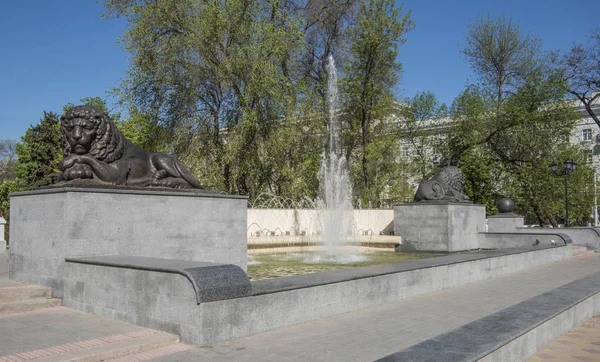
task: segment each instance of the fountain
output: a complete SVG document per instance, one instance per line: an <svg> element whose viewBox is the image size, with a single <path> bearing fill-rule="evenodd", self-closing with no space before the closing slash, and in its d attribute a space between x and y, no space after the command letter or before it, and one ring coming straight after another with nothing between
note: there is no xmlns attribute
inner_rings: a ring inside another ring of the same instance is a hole
<svg viewBox="0 0 600 362"><path fill-rule="evenodd" d="M322 265L335 263L346 265L365 262L373 257L368 245L374 238L378 238L378 246L391 251L400 239L383 234L393 219L393 210L354 210L352 204L352 190L347 162L341 143L341 120L338 116L339 112L337 78L334 58L329 55L327 64L328 78L327 98L329 107L328 124L328 141L321 158L321 166L318 174L319 184L319 197L314 201L303 199L297 202L272 195L262 194L252 203L251 214L248 225L248 245L252 255L248 264L257 264L254 258L275 248L286 254L277 258L292 259L309 264L321 263Z"/></svg>
<svg viewBox="0 0 600 362"><path fill-rule="evenodd" d="M322 227L322 233L325 255L318 255L317 259L334 260L338 262L349 262L356 261L361 259L358 246L358 240L353 232L353 209L351 200L352 191L346 159L340 146L341 136L341 121L338 116L338 98L337 75L334 59L330 54L328 58L327 70L328 74L328 85L327 94L329 109L329 143L322 156L321 167L318 175L320 183L320 196L316 204ZM346 246L357 246L350 249Z"/></svg>

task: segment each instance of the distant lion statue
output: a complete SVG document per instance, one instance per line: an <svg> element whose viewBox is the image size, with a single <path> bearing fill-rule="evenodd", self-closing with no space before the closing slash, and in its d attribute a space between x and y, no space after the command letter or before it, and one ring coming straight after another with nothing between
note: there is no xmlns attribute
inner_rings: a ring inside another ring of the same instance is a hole
<svg viewBox="0 0 600 362"><path fill-rule="evenodd" d="M436 173L428 180L420 183L415 195L414 200L416 202L439 202L437 201L448 202L471 203L473 202L464 194L463 189L465 181L463 173L458 167L452 166L446 166L436 171Z"/></svg>
<svg viewBox="0 0 600 362"><path fill-rule="evenodd" d="M147 152L126 139L106 113L97 108L83 105L70 108L61 119L61 134L65 157L60 161L58 166L59 170L57 186L65 184L90 185L115 185L144 187L148 186L178 188L202 188L201 184L193 175L191 170L173 156L163 154Z"/></svg>

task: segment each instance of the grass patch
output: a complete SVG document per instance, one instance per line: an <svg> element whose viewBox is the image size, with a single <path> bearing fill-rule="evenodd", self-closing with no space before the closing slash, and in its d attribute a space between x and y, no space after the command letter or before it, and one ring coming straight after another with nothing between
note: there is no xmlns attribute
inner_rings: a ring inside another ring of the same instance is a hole
<svg viewBox="0 0 600 362"><path fill-rule="evenodd" d="M386 264L446 255L445 253L420 253L416 252L405 253L401 253L385 251L368 251L361 254L364 260L348 262L337 262L328 260L317 262L312 261L320 255L315 252L255 254L249 255L247 273L250 280L257 280L275 278L296 275L300 275L340 269Z"/></svg>

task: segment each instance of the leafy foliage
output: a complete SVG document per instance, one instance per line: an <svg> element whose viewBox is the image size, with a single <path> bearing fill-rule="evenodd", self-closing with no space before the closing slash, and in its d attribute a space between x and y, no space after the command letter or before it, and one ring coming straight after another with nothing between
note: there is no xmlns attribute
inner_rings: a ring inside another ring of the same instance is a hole
<svg viewBox="0 0 600 362"><path fill-rule="evenodd" d="M577 115L569 102L565 101L565 83L558 73L552 71L539 50L539 42L532 37L523 34L519 27L510 20L502 17L495 19L489 18L480 20L471 26L466 54L474 70L480 76L481 84L469 86L455 101L452 107L453 125L449 132L448 143L445 148L446 162L460 165L465 173L468 193L476 202L486 204L489 215L495 212L495 203L502 195L513 198L521 212L536 216L540 224L558 224L555 215L564 212L559 201L561 192L560 181L552 175L548 165L554 161L564 161L568 157L580 162L580 167L570 178L573 187L582 187L582 179L589 178L590 167L583 162L582 153L577 147L569 145L568 138L574 126ZM581 199L581 203L574 206L581 222L581 215L588 214L591 207L590 200Z"/></svg>
<svg viewBox="0 0 600 362"><path fill-rule="evenodd" d="M440 155L444 152L443 147L445 143L447 125L448 121L448 107L444 104L440 104L433 92L423 92L417 94L412 98L399 105L397 112L397 116L402 120L398 131L401 139L409 145L410 153L409 157L412 174L416 175L418 182L427 179L436 170Z"/></svg>
<svg viewBox="0 0 600 362"><path fill-rule="evenodd" d="M5 180L0 183L0 212L6 221L7 221L4 233L5 231L4 240L9 240L10 214L10 203L9 194L13 192L22 191L22 186L18 180Z"/></svg>
<svg viewBox="0 0 600 362"><path fill-rule="evenodd" d="M390 153L393 148L393 139L387 136L386 126L379 123L391 116L394 106L393 88L396 84L401 70L401 64L397 62L399 46L405 42L405 33L415 27L409 12L404 14L401 7L395 7L395 2L390 0L361 1L356 27L349 29L349 52L350 58L344 70L344 85L343 89L349 126L347 144L349 159L356 158L353 176L355 195L362 200L362 204L376 205L383 194L383 187L390 179L387 168L382 165L394 159Z"/></svg>
<svg viewBox="0 0 600 362"><path fill-rule="evenodd" d="M146 150L152 152L156 152L165 153L170 151L164 146L167 137L167 133L164 127L158 125L156 121L148 114L141 113L136 108L129 111L129 118L115 122L116 126L128 140Z"/></svg>
<svg viewBox="0 0 600 362"><path fill-rule="evenodd" d="M134 2L108 1L106 6L121 15L128 15L131 26L123 38L125 48L132 53L130 77L119 91L124 102L157 120L157 124L145 124L150 127L163 126L166 133L167 148L189 162L194 169L210 173L201 178L205 184L228 192L254 195L255 190L271 186L284 165L277 164L281 159L263 156L278 122L294 115L295 89L290 60L300 41L298 26L286 11L285 4L275 1L234 1L212 2L177 0L178 1Z"/></svg>
<svg viewBox="0 0 600 362"><path fill-rule="evenodd" d="M103 2L111 16L125 16L130 25L122 40L124 47L132 54L128 77L116 91L123 105L144 115L133 128L156 135L139 142L158 140L151 148L158 147L176 154L194 170L206 186L230 193L250 195L251 200L264 191L291 198L315 197L318 187L316 176L324 146L327 116L326 87L326 58L334 53L339 64L347 64L342 72L357 95L363 82L369 91L360 100L369 120L368 127L350 127L350 132L359 137L364 134L358 159L362 159L363 171L374 177L379 168L377 155L368 155L368 150L386 150L390 147L370 146L373 120L389 111L393 99L391 89L396 82L399 65L395 62L398 44L413 23L390 1L375 0L359 2L355 0L285 1L228 0L215 2L196 0L165 0L151 1L107 0ZM355 116L347 124L357 125Z"/></svg>
<svg viewBox="0 0 600 362"><path fill-rule="evenodd" d="M121 42L132 57L128 76L116 91L131 117L116 124L129 139L149 150L173 153L191 167L206 187L257 198L263 191L291 199L316 196L318 188L316 177L326 140L327 109L326 90L326 58L333 53L340 68L344 150L350 165L356 202L377 207L388 202L405 201L412 192L409 180L428 178L438 165L459 165L466 174L467 192L477 202L487 204L490 215L501 196L514 197L520 211L536 216L541 224L556 224L562 212L563 180L551 175L547 165L571 158L581 165L569 178L577 204L571 214L582 223L590 203L585 185L591 171L583 161L580 149L565 142L576 116L564 99L569 80L564 69L556 73L540 50L540 40L526 33L508 17L483 17L471 24L464 53L480 81L467 87L448 110L431 92L420 93L400 107L395 101L393 91L403 67L396 59L407 32L415 26L409 14L390 0L259 1L255 0L104 0L109 15L126 17L130 25ZM414 151L407 157L401 154L398 137L411 145ZM403 122L392 121L398 115Z"/></svg>
<svg viewBox="0 0 600 362"><path fill-rule="evenodd" d="M16 172L23 185L27 189L36 188L53 184L56 180L58 172L58 162L62 159L63 153L61 144L60 127L60 123L57 114L50 112L44 112L44 116L41 120L39 124L30 127L22 138L22 142L17 144L16 151L18 158L18 164L16 168Z"/></svg>
<svg viewBox="0 0 600 362"><path fill-rule="evenodd" d="M469 26L469 33L467 37L467 45L463 50L472 68L480 77L483 83L491 86L495 92L498 103L505 95L513 93L523 84L530 75L538 70L540 64L539 53L541 43L537 38L524 34L520 27L509 18L502 16L494 18L489 16L480 18Z"/></svg>
<svg viewBox="0 0 600 362"><path fill-rule="evenodd" d="M6 139L4 140L0 140L0 182L13 179L16 175L15 176L16 154L16 142L13 140Z"/></svg>

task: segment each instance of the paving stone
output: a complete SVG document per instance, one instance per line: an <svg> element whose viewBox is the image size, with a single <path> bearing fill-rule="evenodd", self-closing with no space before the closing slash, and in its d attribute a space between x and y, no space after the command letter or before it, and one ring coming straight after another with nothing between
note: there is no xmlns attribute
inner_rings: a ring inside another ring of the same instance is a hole
<svg viewBox="0 0 600 362"><path fill-rule="evenodd" d="M143 328L63 308L50 312L2 319L0 323L0 339L1 347L10 350L2 355L19 353L69 343L121 334L144 329Z"/></svg>

